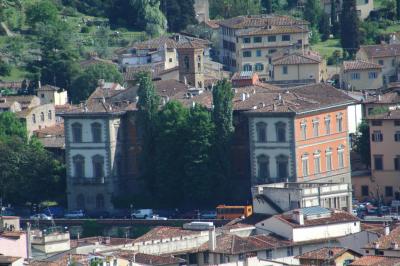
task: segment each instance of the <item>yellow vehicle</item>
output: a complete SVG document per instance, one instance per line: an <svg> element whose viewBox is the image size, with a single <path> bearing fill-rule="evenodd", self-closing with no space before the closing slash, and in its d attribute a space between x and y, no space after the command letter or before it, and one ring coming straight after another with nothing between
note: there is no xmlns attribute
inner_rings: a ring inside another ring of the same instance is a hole
<svg viewBox="0 0 400 266"><path fill-rule="evenodd" d="M252 215L253 210L251 205L239 206L234 206L219 205L216 209L217 215L217 219L234 219L243 217L247 217L251 215Z"/></svg>

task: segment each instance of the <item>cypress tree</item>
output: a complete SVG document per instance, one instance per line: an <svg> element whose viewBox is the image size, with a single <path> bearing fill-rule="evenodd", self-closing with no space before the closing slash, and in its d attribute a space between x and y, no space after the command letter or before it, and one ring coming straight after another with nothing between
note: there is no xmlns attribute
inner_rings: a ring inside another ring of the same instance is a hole
<svg viewBox="0 0 400 266"><path fill-rule="evenodd" d="M396 0L396 16L397 20L400 20L400 0Z"/></svg>
<svg viewBox="0 0 400 266"><path fill-rule="evenodd" d="M337 16L337 4L336 0L331 0L331 12L330 16L331 22L331 33L336 37L338 37L339 31L339 26Z"/></svg>
<svg viewBox="0 0 400 266"><path fill-rule="evenodd" d="M329 16L325 13L324 12L321 16L319 24L319 31L321 35L321 40L323 41L327 41L325 40L329 39L330 31L329 20Z"/></svg>
<svg viewBox="0 0 400 266"><path fill-rule="evenodd" d="M319 19L321 14L321 12L319 4L319 0L307 0L305 6L304 14L304 18L311 24L311 27L315 27L318 26Z"/></svg>
<svg viewBox="0 0 400 266"><path fill-rule="evenodd" d="M342 10L341 15L341 42L342 48L344 52L344 56L346 54L347 58L353 58L358 49L360 44L359 21L357 13L356 4L356 0L343 0Z"/></svg>

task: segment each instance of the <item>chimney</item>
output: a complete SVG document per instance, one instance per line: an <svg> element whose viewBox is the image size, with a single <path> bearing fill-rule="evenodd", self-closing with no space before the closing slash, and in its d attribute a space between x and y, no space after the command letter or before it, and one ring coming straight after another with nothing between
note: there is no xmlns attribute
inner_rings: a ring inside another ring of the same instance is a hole
<svg viewBox="0 0 400 266"><path fill-rule="evenodd" d="M244 101L246 100L246 95L247 94L243 93L242 94L241 100Z"/></svg>
<svg viewBox="0 0 400 266"><path fill-rule="evenodd" d="M99 79L98 82L98 86L101 88L103 88L105 84L105 80L103 79Z"/></svg>
<svg viewBox="0 0 400 266"><path fill-rule="evenodd" d="M215 226L211 226L213 227L210 227L209 232L209 238L208 247L210 251L214 251L216 248L216 237Z"/></svg>
<svg viewBox="0 0 400 266"><path fill-rule="evenodd" d="M38 84L38 85L39 90L42 86L41 85L41 81L39 79Z"/></svg>
<svg viewBox="0 0 400 266"><path fill-rule="evenodd" d="M184 84L187 85L187 79L185 75L184 80Z"/></svg>
<svg viewBox="0 0 400 266"><path fill-rule="evenodd" d="M382 99L382 97L379 93L378 97L378 101L381 101Z"/></svg>
<svg viewBox="0 0 400 266"><path fill-rule="evenodd" d="M386 236L390 234L390 227L388 223L385 223L384 226L384 233Z"/></svg>
<svg viewBox="0 0 400 266"><path fill-rule="evenodd" d="M302 210L294 210L293 212L293 216L292 218L296 221L297 221L299 225L304 225L304 214L300 211Z"/></svg>
<svg viewBox="0 0 400 266"><path fill-rule="evenodd" d="M375 249L379 249L380 246L378 242L374 242L373 245Z"/></svg>
<svg viewBox="0 0 400 266"><path fill-rule="evenodd" d="M392 250L393 249L395 250L398 249L398 243L396 242L391 242L390 246Z"/></svg>

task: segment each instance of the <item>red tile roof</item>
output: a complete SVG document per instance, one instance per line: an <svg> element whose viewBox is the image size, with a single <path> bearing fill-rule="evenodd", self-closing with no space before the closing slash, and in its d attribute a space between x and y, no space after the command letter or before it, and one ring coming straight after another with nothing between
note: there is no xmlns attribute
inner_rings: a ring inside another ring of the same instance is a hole
<svg viewBox="0 0 400 266"><path fill-rule="evenodd" d="M291 54L287 55L274 59L273 64L274 65L289 65L308 64L318 64L322 62L322 58L317 54L316 54L309 52L305 52L304 54L298 53Z"/></svg>
<svg viewBox="0 0 400 266"><path fill-rule="evenodd" d="M379 249L394 249L399 251L400 253L400 226L391 231L388 236L387 234L382 236L374 242L366 245L365 248L374 248L376 244L380 246L375 248ZM393 246L397 244L397 248Z"/></svg>
<svg viewBox="0 0 400 266"><path fill-rule="evenodd" d="M400 261L400 258L389 257L381 256L365 256L356 260L349 265L354 266L392 266L399 265Z"/></svg>
<svg viewBox="0 0 400 266"><path fill-rule="evenodd" d="M196 236L200 235L200 231L194 231L182 229L178 227L160 226L156 227L147 233L138 238L134 240L134 243L146 242L149 241L165 239L184 236Z"/></svg>
<svg viewBox="0 0 400 266"><path fill-rule="evenodd" d="M167 265L184 263L186 261L185 260L171 256L162 256L146 254L127 251L118 251L120 252L113 253L112 256L113 256L137 263L145 265Z"/></svg>
<svg viewBox="0 0 400 266"><path fill-rule="evenodd" d="M361 254L359 254L351 250L341 247L324 247L322 248L310 251L296 257L297 258L301 260L303 259L310 260L320 260L335 259L343 254L347 252L355 253L361 256Z"/></svg>
<svg viewBox="0 0 400 266"><path fill-rule="evenodd" d="M360 47L360 51L364 51L370 59L378 57L386 57L399 56L400 54L400 44L381 44L377 45L368 45L362 46Z"/></svg>
<svg viewBox="0 0 400 266"><path fill-rule="evenodd" d="M257 16L240 16L224 20L218 22L219 25L231 28L237 29L241 29L253 27L265 27L269 25L276 26L281 26L306 25L310 24L307 21L303 20L296 19L292 17L286 16L279 16L275 15L261 16L255 15Z"/></svg>
<svg viewBox="0 0 400 266"><path fill-rule="evenodd" d="M343 64L343 69L345 72L355 70L359 70L382 69L382 67L381 65L365 61L359 60L356 60L352 61L344 61Z"/></svg>

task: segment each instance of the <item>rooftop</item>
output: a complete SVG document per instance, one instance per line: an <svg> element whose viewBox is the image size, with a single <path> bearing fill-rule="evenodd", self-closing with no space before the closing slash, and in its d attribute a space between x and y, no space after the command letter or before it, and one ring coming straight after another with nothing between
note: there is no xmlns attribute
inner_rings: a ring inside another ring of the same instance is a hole
<svg viewBox="0 0 400 266"><path fill-rule="evenodd" d="M254 15L252 16L240 16L224 20L218 21L217 23L222 26L237 29L242 29L254 27L265 27L270 25L273 26L285 26L302 25L306 25L310 24L307 21L293 18L293 17L286 16L268 15Z"/></svg>
<svg viewBox="0 0 400 266"><path fill-rule="evenodd" d="M186 230L178 227L160 226L156 227L140 237L134 240L134 243L138 243L157 240L166 239L177 237L186 236L196 236L200 234L200 231L198 231Z"/></svg>
<svg viewBox="0 0 400 266"><path fill-rule="evenodd" d="M238 36L253 36L258 35L256 36L263 35L273 35L280 34L301 33L308 33L308 30L301 26L296 25L286 26L277 25L275 26L270 26L258 28L248 28L240 30L235 34Z"/></svg>
<svg viewBox="0 0 400 266"><path fill-rule="evenodd" d="M124 251L120 251L112 254L113 256L144 265L167 265L184 263L186 261L185 260L171 256L162 256L154 255Z"/></svg>
<svg viewBox="0 0 400 266"><path fill-rule="evenodd" d="M97 237L93 237L81 238L78 240L71 240L71 248L75 248L80 246L84 246L97 244L109 246L116 246L128 244L132 243L135 240L131 239L121 238L107 237L103 237L99 236Z"/></svg>
<svg viewBox="0 0 400 266"><path fill-rule="evenodd" d="M390 110L390 111L379 114L372 115L368 116L368 118L366 119L373 120L395 120L400 119L400 109L393 109L395 110Z"/></svg>
<svg viewBox="0 0 400 266"><path fill-rule="evenodd" d="M400 44L380 44L376 45L368 45L360 46L360 51L364 51L367 54L368 58L381 57L387 57L396 56L400 55Z"/></svg>
<svg viewBox="0 0 400 266"><path fill-rule="evenodd" d="M398 227L394 229L387 235L382 236L374 242L366 245L365 248L384 249L400 250L400 227Z"/></svg>
<svg viewBox="0 0 400 266"><path fill-rule="evenodd" d="M364 256L349 264L352 266L392 266L399 265L400 261L400 258L389 257L381 256Z"/></svg>
<svg viewBox="0 0 400 266"><path fill-rule="evenodd" d="M318 55L320 54L313 53L309 51L305 53L297 53L285 55L281 57L275 58L273 62L273 65L289 65L308 64L318 64L322 62L322 58Z"/></svg>
<svg viewBox="0 0 400 266"><path fill-rule="evenodd" d="M348 252L353 252L354 254L354 251L341 247L324 247L322 248L310 251L296 257L296 258L300 259L315 260L333 260L345 253Z"/></svg>
<svg viewBox="0 0 400 266"><path fill-rule="evenodd" d="M355 70L365 70L378 69L382 69L382 66L378 64L373 63L361 60L355 60L351 61L343 61L343 68L344 72Z"/></svg>

